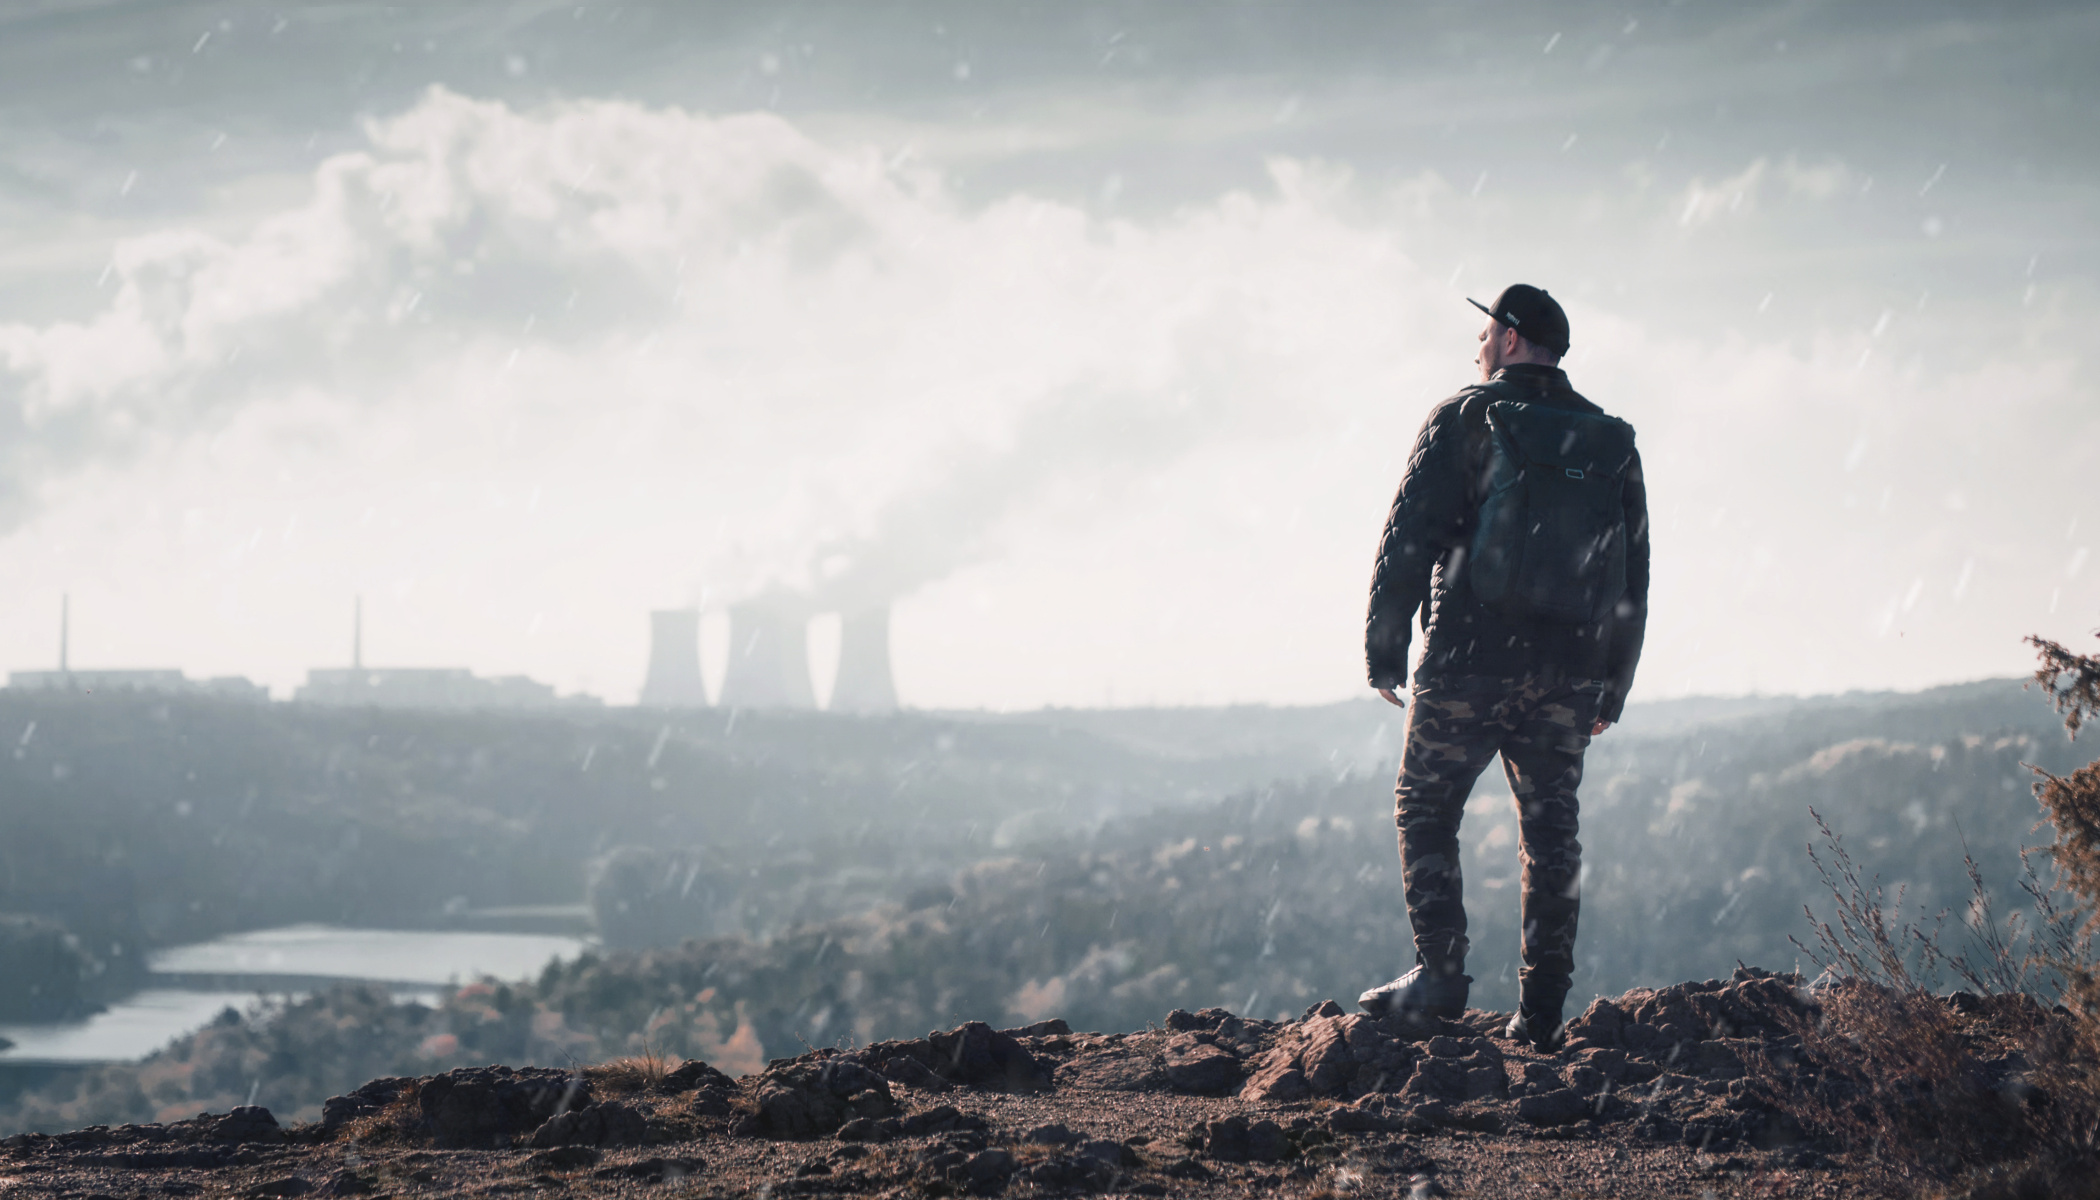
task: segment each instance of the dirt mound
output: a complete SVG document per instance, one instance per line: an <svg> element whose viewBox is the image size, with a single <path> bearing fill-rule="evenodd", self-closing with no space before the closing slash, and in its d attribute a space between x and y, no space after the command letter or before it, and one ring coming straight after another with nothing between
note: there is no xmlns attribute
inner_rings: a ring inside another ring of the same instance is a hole
<svg viewBox="0 0 2100 1200"><path fill-rule="evenodd" d="M1247 1019L1220 1009L1170 1012L1159 1026L1131 1034L1076 1034L1057 1021L1003 1032L975 1022L919 1039L809 1052L735 1081L703 1063L639 1070L632 1062L574 1072L486 1067L415 1079L381 1079L328 1102L324 1122L283 1129L259 1108L165 1126L130 1126L0 1142L0 1176L58 1191L105 1190L108 1170L126 1171L125 1191L286 1195L564 1186L588 1194L689 1177L715 1191L832 1194L982 1195L1042 1192L1200 1195L1304 1184L1307 1190L1377 1187L1402 1194L1533 1195L1542 1183L1624 1195L1699 1195L1727 1175L1793 1179L1804 1196L1840 1179L1744 1077L1747 1060L1796 1052L1788 1024L1813 1006L1797 980L1744 970L1731 979L1636 992L1594 1004L1573 1023L1567 1050L1546 1056L1493 1036L1501 1015L1476 1011L1452 1023L1378 1020L1325 1001L1286 1023Z"/></svg>

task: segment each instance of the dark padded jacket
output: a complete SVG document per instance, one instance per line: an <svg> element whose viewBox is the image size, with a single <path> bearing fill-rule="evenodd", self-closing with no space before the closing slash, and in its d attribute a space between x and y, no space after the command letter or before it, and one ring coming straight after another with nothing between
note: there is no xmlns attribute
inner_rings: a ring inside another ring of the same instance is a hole
<svg viewBox="0 0 2100 1200"><path fill-rule="evenodd" d="M1372 687L1397 689L1406 682L1411 623L1418 610L1424 611L1425 647L1418 675L1426 681L1461 676L1514 678L1539 670L1556 671L1568 679L1602 679L1608 684L1600 719L1618 721L1631 685L1644 638L1649 582L1649 530L1644 483L1637 452L1625 473L1622 497L1628 534L1627 593L1613 615L1599 624L1513 623L1480 602L1465 581L1461 548L1469 545L1483 497L1489 446L1485 407L1500 398L1595 414L1603 411L1574 391L1560 368L1520 363L1502 369L1487 383L1469 386L1434 408L1420 431L1386 523L1372 581L1366 629L1367 668Z"/></svg>

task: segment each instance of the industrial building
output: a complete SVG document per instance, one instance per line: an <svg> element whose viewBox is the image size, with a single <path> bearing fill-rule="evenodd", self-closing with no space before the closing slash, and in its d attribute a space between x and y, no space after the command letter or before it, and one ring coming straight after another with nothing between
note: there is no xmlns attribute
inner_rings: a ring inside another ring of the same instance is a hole
<svg viewBox="0 0 2100 1200"><path fill-rule="evenodd" d="M703 708L709 704L702 671L699 637L699 609L657 610L650 613L651 644L648 671L638 700L641 706L669 708Z"/></svg>
<svg viewBox="0 0 2100 1200"><path fill-rule="evenodd" d="M811 710L818 708L808 648L809 622L823 610L804 594L777 588L728 607L729 637L720 693L713 703L728 708ZM889 641L890 607L885 604L842 613L837 671L828 709L840 713L875 714L894 712L899 706L892 671ZM648 707L703 707L709 704L702 669L697 608L652 611L649 667L638 703Z"/></svg>
<svg viewBox="0 0 2100 1200"><path fill-rule="evenodd" d="M478 677L465 668L316 668L308 671L306 683L294 691L294 702L320 705L452 709L515 709L602 704L596 698L584 696L559 697L553 687L522 676Z"/></svg>
<svg viewBox="0 0 2100 1200"><path fill-rule="evenodd" d="M63 668L56 670L10 671L8 679L9 690L67 691L85 693L136 692L213 696L225 699L262 703L269 700L269 689L241 676L224 676L195 680L174 669L131 669L77 670Z"/></svg>
<svg viewBox="0 0 2100 1200"><path fill-rule="evenodd" d="M62 597L57 669L10 671L8 678L9 690L78 692L82 694L128 692L210 696L239 701L266 703L269 699L268 689L241 676L223 676L194 681L176 669L101 669L75 670L70 667L70 597Z"/></svg>
<svg viewBox="0 0 2100 1200"><path fill-rule="evenodd" d="M889 636L890 607L885 605L842 614L841 636L838 667L829 707L834 712L874 714L894 712L899 706L891 668Z"/></svg>

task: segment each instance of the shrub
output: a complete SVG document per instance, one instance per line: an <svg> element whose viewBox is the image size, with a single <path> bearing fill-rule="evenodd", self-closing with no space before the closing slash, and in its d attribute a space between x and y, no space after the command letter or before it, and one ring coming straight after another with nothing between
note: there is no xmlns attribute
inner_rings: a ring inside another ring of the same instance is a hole
<svg viewBox="0 0 2100 1200"><path fill-rule="evenodd" d="M2100 995L2092 938L2100 929L2100 760L2063 777L2033 766L2040 780L2033 788L2054 838L2042 851L2052 877L2045 885L2024 853L2022 886L2034 913L1999 921L1981 870L1964 854L1973 894L1958 949L1946 944L1946 912L1929 921L1908 911L1900 887L1892 901L1876 878L1867 882L1837 832L1815 813L1824 849L1808 855L1836 903L1830 921L1807 910L1814 945L1795 942L1821 968L1816 1005L1800 1024L1801 1056L1757 1065L1763 1084L1802 1125L1871 1154L1885 1184L1906 1191L1951 1189L1974 1200L2100 1196ZM2074 740L2084 721L2100 716L2100 661L2032 637L2042 661L2034 679L2049 693ZM1967 987L1943 996L1935 988L1948 973Z"/></svg>

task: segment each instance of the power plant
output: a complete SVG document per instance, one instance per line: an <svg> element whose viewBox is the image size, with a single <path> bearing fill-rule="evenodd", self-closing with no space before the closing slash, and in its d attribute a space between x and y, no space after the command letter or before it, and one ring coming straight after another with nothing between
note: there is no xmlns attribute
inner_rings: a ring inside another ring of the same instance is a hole
<svg viewBox="0 0 2100 1200"><path fill-rule="evenodd" d="M70 595L62 596L57 670L16 670L9 673L7 687L11 690L59 691L81 693L107 693L138 692L203 695L250 702L268 703L270 691L242 676L220 676L196 681L177 669L73 669L70 662Z"/></svg>
<svg viewBox="0 0 2100 1200"><path fill-rule="evenodd" d="M842 614L838 668L829 706L829 711L870 714L894 712L898 706L891 666L889 639L890 607L882 605Z"/></svg>
<svg viewBox="0 0 2100 1200"><path fill-rule="evenodd" d="M777 589L730 607L730 646L719 703L732 708L816 709L807 653L807 626L811 613L803 596Z"/></svg>
<svg viewBox="0 0 2100 1200"><path fill-rule="evenodd" d="M808 647L811 618L836 611L841 623L837 668L827 710L847 714L885 714L899 709L890 650L890 605L886 602L845 609L838 599L777 587L728 607L729 638L717 706L735 708L814 710L818 708ZM340 706L453 709L568 707L603 703L584 695L558 696L554 688L522 676L481 677L464 668L371 668L364 665L362 597L355 600L349 667L313 668L291 698L297 703ZM57 669L10 671L6 685L13 690L128 691L205 694L267 702L268 689L241 677L191 680L177 670L79 670L70 660L70 598L62 600ZM711 705L702 667L701 610L692 607L650 611L650 654L638 705L653 708L703 708Z"/></svg>
<svg viewBox="0 0 2100 1200"><path fill-rule="evenodd" d="M651 647L647 675L638 700L643 707L698 708L707 706L708 699L701 669L699 634L699 610L688 608L650 612Z"/></svg>

